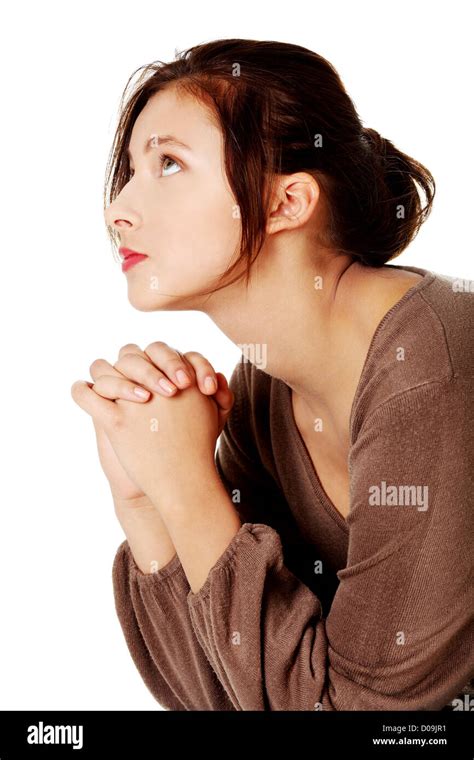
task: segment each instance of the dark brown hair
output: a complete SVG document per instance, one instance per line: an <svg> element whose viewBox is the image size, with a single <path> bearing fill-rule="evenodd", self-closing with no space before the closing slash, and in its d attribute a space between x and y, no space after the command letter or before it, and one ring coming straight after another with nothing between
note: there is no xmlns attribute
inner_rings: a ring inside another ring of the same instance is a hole
<svg viewBox="0 0 474 760"><path fill-rule="evenodd" d="M107 166L104 195L104 208L115 199L131 176L126 152L135 120L151 96L171 86L178 92L190 95L209 108L210 115L222 131L226 174L239 208L241 228L239 257L225 274L226 278L243 259L246 264L246 281L248 285L251 266L263 246L272 188L279 174L309 172L319 182L327 212L323 244L368 266L380 267L403 251L413 239L430 212L435 193L434 178L424 166L398 149L374 130L364 128L336 70L325 58L301 46L281 42L238 39L224 39L194 46L176 54L173 62L156 61L139 68L130 77L122 95L119 120ZM142 72L129 95L128 88L138 70ZM423 190L426 202L422 208L417 185ZM108 227L112 242L117 243L117 232Z"/></svg>

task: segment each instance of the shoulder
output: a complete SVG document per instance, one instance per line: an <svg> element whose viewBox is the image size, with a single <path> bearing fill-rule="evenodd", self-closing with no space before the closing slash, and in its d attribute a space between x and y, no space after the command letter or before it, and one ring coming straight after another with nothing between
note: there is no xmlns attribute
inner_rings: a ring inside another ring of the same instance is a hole
<svg viewBox="0 0 474 760"><path fill-rule="evenodd" d="M268 415L273 390L278 380L270 375L261 367L248 361L243 358L236 364L229 380L229 386L235 395L234 407L237 413L244 417L254 426L259 426L265 422Z"/></svg>
<svg viewBox="0 0 474 760"><path fill-rule="evenodd" d="M289 413L287 387L282 381L266 372L262 363L256 364L242 359L235 367L229 380L229 386L234 394L234 404L222 433L224 445L232 437L235 449L238 445L256 463L270 473L275 482L279 483L276 448L283 445L287 435L286 423Z"/></svg>
<svg viewBox="0 0 474 760"><path fill-rule="evenodd" d="M259 452L270 449L270 401L273 378L263 370L259 368L242 356L233 369L228 384L234 395L234 403L222 433L224 443L228 440L245 452L256 461L259 457Z"/></svg>
<svg viewBox="0 0 474 760"><path fill-rule="evenodd" d="M352 440L356 439L363 423L372 415L384 411L389 415L405 409L424 407L425 413L438 398L448 403L461 403L473 391L474 369L474 290L457 287L458 279L432 272L421 287L395 307L379 327L365 363L354 401L351 428Z"/></svg>
<svg viewBox="0 0 474 760"><path fill-rule="evenodd" d="M435 274L433 280L419 292L420 298L426 306L427 321L431 319L431 325L436 326L439 337L437 344L439 349L447 352L449 356L452 372L455 377L462 376L472 376L474 372L474 343L472 339L474 328L474 281L439 274Z"/></svg>

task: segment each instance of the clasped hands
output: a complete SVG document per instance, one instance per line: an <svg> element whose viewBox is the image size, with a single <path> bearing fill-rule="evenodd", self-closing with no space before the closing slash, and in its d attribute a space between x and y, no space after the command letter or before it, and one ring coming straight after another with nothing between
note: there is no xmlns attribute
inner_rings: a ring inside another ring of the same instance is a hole
<svg viewBox="0 0 474 760"><path fill-rule="evenodd" d="M70 387L73 400L92 417L96 434L99 457L116 503L131 505L141 504L145 498L159 508L162 501L177 498L185 484L219 477L214 462L216 442L234 402L234 395L222 373L216 373L209 362L198 352L180 353L160 340L142 350L135 344L127 344L120 349L118 361L113 365L103 359L94 360L89 369L93 382L77 381ZM216 381L212 387L205 382L208 375ZM162 386L163 380L172 390L168 393ZM188 374L188 381L181 375L180 371Z"/></svg>

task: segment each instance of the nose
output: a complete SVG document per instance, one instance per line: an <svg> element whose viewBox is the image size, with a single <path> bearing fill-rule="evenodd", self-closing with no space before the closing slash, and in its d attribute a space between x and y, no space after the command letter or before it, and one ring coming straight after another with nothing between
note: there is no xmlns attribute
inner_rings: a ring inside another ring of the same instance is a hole
<svg viewBox="0 0 474 760"><path fill-rule="evenodd" d="M105 222L107 226L118 231L125 228L137 228L140 224L138 215L121 201L119 196L105 209L104 214Z"/></svg>

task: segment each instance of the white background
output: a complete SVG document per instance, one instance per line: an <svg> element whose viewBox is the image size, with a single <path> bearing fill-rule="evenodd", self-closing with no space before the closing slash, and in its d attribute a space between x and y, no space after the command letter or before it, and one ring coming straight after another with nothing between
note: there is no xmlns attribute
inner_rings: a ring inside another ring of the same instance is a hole
<svg viewBox="0 0 474 760"><path fill-rule="evenodd" d="M206 316L195 312L144 313L133 310L127 299L126 279L112 255L103 220L102 197L104 175L122 90L130 74L148 61L174 59L174 50L223 37L274 39L304 45L327 57L338 71L363 121L428 167L436 179L437 191L433 213L407 251L392 263L417 266L456 277L474 278L472 242L472 121L468 112L472 97L472 41L466 2L451 2L448 7L432 2L315 2L165 3L107 2L7 4L1 11L1 243L0 247L2 340L1 403L2 463L0 525L0 709L161 709L142 681L130 657L114 608L111 575L113 557L124 536L115 518L108 485L99 466L91 419L71 400L70 387L76 379L89 379L88 367L96 357L115 362L120 346L131 341L143 346L160 339L183 351L199 350L228 378L241 353Z"/></svg>

